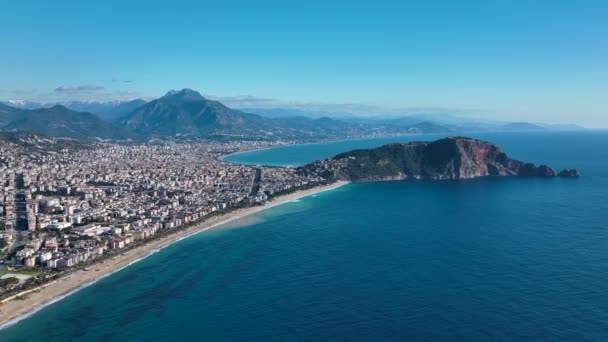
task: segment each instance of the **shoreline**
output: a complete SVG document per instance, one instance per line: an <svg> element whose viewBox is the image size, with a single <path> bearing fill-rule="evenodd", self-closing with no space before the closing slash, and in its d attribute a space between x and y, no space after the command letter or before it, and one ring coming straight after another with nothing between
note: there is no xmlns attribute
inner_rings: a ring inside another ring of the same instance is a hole
<svg viewBox="0 0 608 342"><path fill-rule="evenodd" d="M179 231L157 240L151 241L144 245L128 251L126 255L118 256L114 259L106 260L101 263L92 265L88 271L83 270L60 278L37 291L29 293L27 298L23 300L11 300L0 306L0 330L7 328L32 315L44 308L71 295L86 287L158 252L163 248L194 235L217 227L230 222L291 201L341 187L350 182L339 181L334 183L305 190L301 190L275 198L265 205L241 209L211 218L192 227Z"/></svg>
<svg viewBox="0 0 608 342"><path fill-rule="evenodd" d="M379 137L363 137L340 139L335 139L325 140L314 142L303 143L289 144L282 145L269 147L257 148L235 152L225 154L218 158L220 160L228 163L232 163L241 164L239 163L225 160L226 157L234 156L251 152L255 152L273 149L278 148L282 148L292 146L301 146L314 145L328 143L335 143L348 141L352 141L374 139L386 139L393 138L408 137L420 135L432 135L436 133L422 134L414 134L401 134L393 136L391 135ZM254 165L269 166L263 164L242 164L243 165ZM289 165L284 167L290 167Z"/></svg>

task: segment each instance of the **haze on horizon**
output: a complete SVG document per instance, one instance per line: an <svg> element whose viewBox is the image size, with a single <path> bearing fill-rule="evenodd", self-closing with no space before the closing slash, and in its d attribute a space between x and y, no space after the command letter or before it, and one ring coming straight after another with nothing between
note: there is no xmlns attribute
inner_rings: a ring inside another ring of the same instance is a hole
<svg viewBox="0 0 608 342"><path fill-rule="evenodd" d="M276 107L319 108L376 113L383 112L432 111L495 120L578 124L592 128L608 127L608 3L603 1L410 1L406 3L382 1L362 3L313 1L298 3L267 1L254 3L233 1L213 2L187 1L107 1L91 3L78 1L26 1L0 3L0 100L16 99L43 102L74 100L118 100L159 97L170 89L193 88L235 107Z"/></svg>

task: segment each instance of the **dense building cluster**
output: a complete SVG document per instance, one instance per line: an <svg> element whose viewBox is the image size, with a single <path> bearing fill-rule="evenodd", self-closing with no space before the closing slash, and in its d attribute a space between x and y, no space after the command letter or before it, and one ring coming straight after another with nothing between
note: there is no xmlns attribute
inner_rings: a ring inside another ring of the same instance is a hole
<svg viewBox="0 0 608 342"><path fill-rule="evenodd" d="M0 245L4 266L21 267L36 267L49 270L63 269L97 257L112 249L122 249L132 243L152 237L160 231L174 229L202 219L214 213L240 206L265 204L267 198L279 192L319 182L321 178L299 175L293 168L277 168L241 165L224 162L220 156L234 152L277 145L277 142L175 142L163 141L132 145L99 143L77 148L45 149L46 141L42 140L35 147L3 142L0 146Z"/></svg>

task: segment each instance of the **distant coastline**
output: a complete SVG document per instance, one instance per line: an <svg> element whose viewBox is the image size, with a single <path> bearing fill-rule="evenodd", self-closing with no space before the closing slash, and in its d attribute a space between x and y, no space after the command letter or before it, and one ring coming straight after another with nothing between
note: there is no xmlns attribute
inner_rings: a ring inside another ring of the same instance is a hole
<svg viewBox="0 0 608 342"><path fill-rule="evenodd" d="M289 144L280 145L260 148L256 148L239 151L222 155L217 159L230 163L242 164L243 163L226 160L226 158L233 156L255 152L263 151L272 149L288 147L293 146L305 146L322 144L333 143L337 143L351 141L394 138L418 136L430 136L434 135L441 136L449 135L449 133L431 133L427 134L423 133L418 133L414 134L401 134L397 135L375 136L369 136L357 137L342 139L333 139L323 140L312 142ZM284 165L284 167L293 167L293 165ZM244 164L247 165L254 165L252 164ZM262 163L258 165L264 165Z"/></svg>
<svg viewBox="0 0 608 342"><path fill-rule="evenodd" d="M148 243L112 260L107 260L102 263L91 266L88 271L81 270L76 273L60 278L37 291L30 292L24 300L12 300L0 306L0 330L9 327L34 314L45 307L71 295L88 286L156 253L161 249L191 236L217 227L230 222L288 202L338 188L350 182L339 181L328 185L318 186L309 189L301 190L274 198L267 205L241 209L222 215L217 216L204 221L197 225L174 233L160 239Z"/></svg>

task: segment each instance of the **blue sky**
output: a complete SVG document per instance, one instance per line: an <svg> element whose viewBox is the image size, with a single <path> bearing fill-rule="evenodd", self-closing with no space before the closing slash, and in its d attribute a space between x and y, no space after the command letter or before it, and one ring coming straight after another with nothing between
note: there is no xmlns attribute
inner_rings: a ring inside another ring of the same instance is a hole
<svg viewBox="0 0 608 342"><path fill-rule="evenodd" d="M442 110L482 117L543 122L575 122L591 127L608 127L608 1L542 1L369 1L152 1L20 1L0 2L0 99L25 99L43 101L75 99L94 100L160 96L170 89L189 87L239 105L237 96L246 96L249 101L278 105L294 102L301 106L325 104L351 104L385 108L424 109Z"/></svg>

